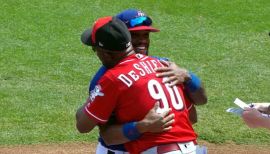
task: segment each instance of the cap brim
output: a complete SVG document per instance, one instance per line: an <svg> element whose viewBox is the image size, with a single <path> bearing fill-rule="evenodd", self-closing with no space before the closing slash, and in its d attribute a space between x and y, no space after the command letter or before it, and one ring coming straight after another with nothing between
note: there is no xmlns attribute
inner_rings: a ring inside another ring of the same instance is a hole
<svg viewBox="0 0 270 154"><path fill-rule="evenodd" d="M138 26L136 27L127 29L130 31L144 31L142 30L153 32L158 32L161 30L152 27L150 26Z"/></svg>
<svg viewBox="0 0 270 154"><path fill-rule="evenodd" d="M86 29L81 35L81 42L86 45L91 46L92 46L91 36L92 30L93 29Z"/></svg>

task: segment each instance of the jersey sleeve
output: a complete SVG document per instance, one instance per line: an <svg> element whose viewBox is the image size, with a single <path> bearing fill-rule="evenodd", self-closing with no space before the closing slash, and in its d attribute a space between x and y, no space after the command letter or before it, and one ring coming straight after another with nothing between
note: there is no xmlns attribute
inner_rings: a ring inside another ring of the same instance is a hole
<svg viewBox="0 0 270 154"><path fill-rule="evenodd" d="M118 91L114 88L117 87L113 84L116 84L107 76L103 76L99 81L98 83L91 92L90 94L90 98L88 104L85 106L84 111L89 117L90 118L94 119L97 123L102 124L106 123L108 120L114 109L116 105L118 95Z"/></svg>

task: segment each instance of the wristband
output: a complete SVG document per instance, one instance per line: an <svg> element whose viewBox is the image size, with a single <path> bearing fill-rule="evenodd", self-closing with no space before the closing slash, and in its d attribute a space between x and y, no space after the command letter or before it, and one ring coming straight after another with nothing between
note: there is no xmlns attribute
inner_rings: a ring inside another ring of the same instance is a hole
<svg viewBox="0 0 270 154"><path fill-rule="evenodd" d="M122 129L124 136L130 140L130 141L138 139L140 136L141 135L136 126L137 122L129 122L131 123L127 123L123 125Z"/></svg>
<svg viewBox="0 0 270 154"><path fill-rule="evenodd" d="M201 82L199 78L200 77L198 77L194 74L190 72L189 73L191 77L191 79L185 83L185 87L191 91L192 92L194 92L198 90L201 86Z"/></svg>

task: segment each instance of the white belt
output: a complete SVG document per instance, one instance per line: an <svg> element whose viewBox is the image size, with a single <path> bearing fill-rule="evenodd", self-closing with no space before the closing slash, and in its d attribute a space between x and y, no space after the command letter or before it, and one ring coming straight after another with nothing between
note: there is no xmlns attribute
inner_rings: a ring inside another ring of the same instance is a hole
<svg viewBox="0 0 270 154"><path fill-rule="evenodd" d="M207 152L207 151L206 147L200 147L196 145L195 145L193 141L189 141L191 142L179 143L171 143L163 145L156 146L148 149L142 152L141 154L165 154L163 153L172 154L206 154Z"/></svg>

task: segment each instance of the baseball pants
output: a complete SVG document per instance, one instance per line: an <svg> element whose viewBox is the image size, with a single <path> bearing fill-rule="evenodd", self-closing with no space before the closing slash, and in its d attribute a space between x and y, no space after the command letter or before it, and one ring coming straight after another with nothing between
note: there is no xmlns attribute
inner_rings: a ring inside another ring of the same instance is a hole
<svg viewBox="0 0 270 154"><path fill-rule="evenodd" d="M162 145L156 146L148 149L142 152L141 154L207 154L207 148L204 146L195 145L192 141L191 142L181 143L173 143ZM130 154L127 152L119 151L115 150L111 150L103 146L102 144L98 143L96 151L96 154Z"/></svg>
<svg viewBox="0 0 270 154"><path fill-rule="evenodd" d="M130 154L127 152L115 150L111 150L104 146L99 142L97 146L96 153L97 154Z"/></svg>

